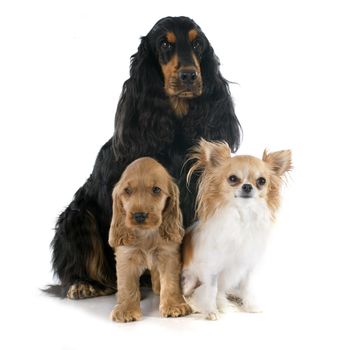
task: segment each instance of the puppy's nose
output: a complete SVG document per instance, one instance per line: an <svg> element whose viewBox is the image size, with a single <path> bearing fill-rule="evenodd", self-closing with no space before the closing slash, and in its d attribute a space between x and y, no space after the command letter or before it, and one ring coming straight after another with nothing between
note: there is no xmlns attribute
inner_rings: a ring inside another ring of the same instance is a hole
<svg viewBox="0 0 350 350"><path fill-rule="evenodd" d="M134 214L133 212L133 217L135 221L139 223L143 223L147 217L148 215L148 213L142 212L135 212Z"/></svg>
<svg viewBox="0 0 350 350"><path fill-rule="evenodd" d="M191 69L182 69L184 70L180 70L178 74L181 81L183 83L187 85L192 85L197 78L197 76L198 76L196 71Z"/></svg>
<svg viewBox="0 0 350 350"><path fill-rule="evenodd" d="M253 188L251 184L243 184L242 186L242 190L247 193L250 193L251 192Z"/></svg>

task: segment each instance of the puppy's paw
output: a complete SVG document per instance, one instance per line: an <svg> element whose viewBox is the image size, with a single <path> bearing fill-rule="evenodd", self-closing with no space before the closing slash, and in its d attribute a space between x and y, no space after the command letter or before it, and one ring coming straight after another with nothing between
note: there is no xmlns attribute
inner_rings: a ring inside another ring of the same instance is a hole
<svg viewBox="0 0 350 350"><path fill-rule="evenodd" d="M190 306L185 303L181 303L179 304L171 305L167 304L162 306L160 306L160 313L162 317L178 317L185 316L191 313L192 311L190 307Z"/></svg>
<svg viewBox="0 0 350 350"><path fill-rule="evenodd" d="M217 312L211 312L207 313L205 318L208 320L216 320L220 317L219 316Z"/></svg>
<svg viewBox="0 0 350 350"><path fill-rule="evenodd" d="M130 322L140 320L142 316L140 309L128 309L119 305L116 305L112 311L110 317L113 321L118 322Z"/></svg>

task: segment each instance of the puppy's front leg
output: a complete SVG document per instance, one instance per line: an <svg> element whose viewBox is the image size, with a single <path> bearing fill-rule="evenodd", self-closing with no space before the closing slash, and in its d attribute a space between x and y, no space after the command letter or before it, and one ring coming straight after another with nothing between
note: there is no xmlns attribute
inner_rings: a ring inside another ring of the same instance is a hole
<svg viewBox="0 0 350 350"><path fill-rule="evenodd" d="M178 246L173 252L167 253L159 258L158 263L160 278L160 312L163 317L178 317L187 315L191 313L191 309L182 296L180 285L180 274L181 270L180 257Z"/></svg>
<svg viewBox="0 0 350 350"><path fill-rule="evenodd" d="M154 266L151 270L151 275L152 289L155 294L160 295L160 281L159 272L157 268L155 267Z"/></svg>
<svg viewBox="0 0 350 350"><path fill-rule="evenodd" d="M144 267L140 266L141 256L140 258L135 250L131 251L132 248L121 246L116 249L117 271L117 283L118 287L117 300L117 304L112 311L111 315L112 321L123 322L129 322L139 320L142 315L140 307L140 298L139 279Z"/></svg>

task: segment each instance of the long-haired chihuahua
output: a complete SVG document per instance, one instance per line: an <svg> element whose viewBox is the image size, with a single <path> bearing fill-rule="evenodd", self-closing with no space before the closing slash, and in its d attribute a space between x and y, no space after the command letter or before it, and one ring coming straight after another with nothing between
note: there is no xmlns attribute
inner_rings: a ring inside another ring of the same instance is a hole
<svg viewBox="0 0 350 350"><path fill-rule="evenodd" d="M228 295L239 303L243 310L249 312L257 311L250 285L252 274L263 253L271 226L275 218L275 214L280 202L280 189L283 177L291 168L291 150L269 153L265 150L261 159L251 156L233 156L227 142L209 142L202 139L194 149L189 158L195 161L188 174L188 180L195 172L200 174L196 211L197 215L197 222L188 229L185 236L183 247L183 259L182 282L183 293L194 310L205 314L207 319L216 319L226 303Z"/></svg>

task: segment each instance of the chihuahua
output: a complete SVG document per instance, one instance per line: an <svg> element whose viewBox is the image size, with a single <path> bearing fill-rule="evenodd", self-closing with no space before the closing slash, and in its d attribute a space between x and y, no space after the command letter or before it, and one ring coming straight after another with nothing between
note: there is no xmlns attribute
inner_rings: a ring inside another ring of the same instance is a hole
<svg viewBox="0 0 350 350"><path fill-rule="evenodd" d="M214 320L218 318L218 311L222 311L227 302L227 297L237 302L242 309L247 312L258 312L250 286L253 272L263 254L272 224L275 219L275 215L280 203L280 189L284 175L291 170L291 150L269 153L265 150L261 159L251 156L233 156L227 142L209 142L202 139L190 154L190 160L195 161L188 173L187 180L189 181L194 172L200 173L196 206L197 221L187 231L184 239L183 248L182 291L193 310L205 314L207 319Z"/></svg>

